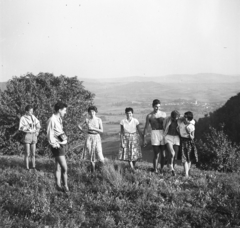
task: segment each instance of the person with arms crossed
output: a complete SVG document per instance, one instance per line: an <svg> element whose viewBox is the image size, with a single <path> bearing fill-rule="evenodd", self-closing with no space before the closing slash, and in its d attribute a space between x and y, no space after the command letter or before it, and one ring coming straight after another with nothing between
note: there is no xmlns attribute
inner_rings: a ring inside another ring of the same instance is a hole
<svg viewBox="0 0 240 228"><path fill-rule="evenodd" d="M28 104L25 108L25 115L21 117L19 125L19 130L23 132L23 135L22 142L24 145L25 150L24 161L25 165L27 170L29 170L29 156L31 156L32 166L32 167L34 170L36 169L35 158L36 145L37 141L37 137L41 128L39 120L33 115L33 106L29 105Z"/></svg>
<svg viewBox="0 0 240 228"><path fill-rule="evenodd" d="M61 191L68 192L69 192L68 184L67 179L67 164L65 156L65 146L67 143L67 137L63 130L62 118L64 117L67 111L67 106L65 103L59 102L55 104L54 108L55 112L50 118L47 123L47 135L48 141L51 147L52 154L55 159L55 174L57 189ZM61 179L63 183L63 187L61 184Z"/></svg>
<svg viewBox="0 0 240 228"><path fill-rule="evenodd" d="M161 176L163 174L164 160L164 156L165 144L163 134L163 122L166 117L166 113L159 110L161 105L160 100L156 99L152 102L153 111L146 116L146 120L145 127L143 133L144 138L145 136L149 125L151 125L151 142L154 154L153 161L153 168L155 173L158 173L158 162L160 158L160 163L161 167L160 172Z"/></svg>

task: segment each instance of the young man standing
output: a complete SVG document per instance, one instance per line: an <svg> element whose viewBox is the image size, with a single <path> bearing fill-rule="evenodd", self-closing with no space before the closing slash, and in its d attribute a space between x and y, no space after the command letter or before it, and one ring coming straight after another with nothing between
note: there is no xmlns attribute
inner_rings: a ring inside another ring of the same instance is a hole
<svg viewBox="0 0 240 228"><path fill-rule="evenodd" d="M65 146L67 143L67 137L64 132L63 130L62 119L65 115L66 114L67 106L65 103L59 102L55 104L54 108L55 112L50 118L47 123L47 135L48 141L51 147L52 154L55 159L55 166L56 164L55 174L57 189L60 190L67 192L69 191L67 180L67 165L65 157ZM63 188L61 185L61 178L63 183Z"/></svg>
<svg viewBox="0 0 240 228"><path fill-rule="evenodd" d="M153 111L146 116L146 120L145 127L143 133L144 137L145 137L149 124L151 125L151 130L152 128L151 135L151 142L154 154L153 163L153 168L155 173L158 173L158 165L159 155L160 157L160 161L161 167L160 172L161 176L163 174L162 169L163 171L164 161L164 156L165 144L163 134L163 122L166 117L166 113L159 110L161 105L160 100L156 99L152 102Z"/></svg>

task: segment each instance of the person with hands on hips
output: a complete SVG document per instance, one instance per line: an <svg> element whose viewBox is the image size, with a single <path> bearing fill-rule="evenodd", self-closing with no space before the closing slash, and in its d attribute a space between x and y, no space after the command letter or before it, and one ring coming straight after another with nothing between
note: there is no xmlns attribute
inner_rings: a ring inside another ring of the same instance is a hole
<svg viewBox="0 0 240 228"><path fill-rule="evenodd" d="M37 137L41 128L39 120L33 115L33 106L29 105L28 104L25 108L25 115L21 117L19 125L19 130L23 132L23 135L22 142L24 145L25 151L24 158L24 162L27 170L29 170L29 158L31 155L32 167L34 170L36 169L35 158L36 145L37 141Z"/></svg>
<svg viewBox="0 0 240 228"><path fill-rule="evenodd" d="M89 118L86 118L85 122L81 125L80 123L78 127L81 132L85 132L83 129L84 125L88 127L86 131L87 135L82 156L82 159L87 160L91 162L91 171L95 173L95 163L99 161L104 164L104 159L102 151L102 145L101 140L100 133L103 133L103 127L102 120L95 115L98 111L96 106L91 106L88 108L88 112Z"/></svg>
<svg viewBox="0 0 240 228"><path fill-rule="evenodd" d="M55 159L55 174L56 186L58 190L66 192L69 192L68 184L67 179L67 169L68 169L66 160L65 155L65 146L67 143L67 137L63 130L62 118L64 117L67 111L67 106L65 103L59 102L55 104L54 108L55 112L50 118L47 123L47 135L48 141L50 145L53 156ZM63 187L62 185L63 182Z"/></svg>

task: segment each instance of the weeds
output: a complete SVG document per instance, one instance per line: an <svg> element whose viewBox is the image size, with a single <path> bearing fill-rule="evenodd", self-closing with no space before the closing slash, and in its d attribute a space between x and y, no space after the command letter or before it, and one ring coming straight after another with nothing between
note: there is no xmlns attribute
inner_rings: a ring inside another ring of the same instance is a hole
<svg viewBox="0 0 240 228"><path fill-rule="evenodd" d="M163 227L167 228L172 227L240 227L240 176L233 173L228 174L209 171L192 170L192 178L185 180L181 173L183 168L176 166L177 174L175 178L165 169L163 179L149 171L151 165L147 163L138 163L138 172L132 173L128 168L128 164L122 162L109 160L93 174L88 171L88 163L79 161L69 161L69 186L71 191L69 195L57 191L54 187L53 161L45 159L37 159L37 165L41 171L34 173L27 172L22 165L23 159L18 157L0 157L0 212L1 216L0 227L45 227L82 227L86 228L95 227L105 228L126 227L142 227L147 228Z"/></svg>

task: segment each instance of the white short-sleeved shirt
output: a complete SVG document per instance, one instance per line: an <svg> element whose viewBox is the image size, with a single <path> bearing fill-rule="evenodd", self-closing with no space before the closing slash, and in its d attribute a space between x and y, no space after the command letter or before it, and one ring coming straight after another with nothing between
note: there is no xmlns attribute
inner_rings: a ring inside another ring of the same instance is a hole
<svg viewBox="0 0 240 228"><path fill-rule="evenodd" d="M189 132L190 133L194 131L195 131L195 121L193 120L187 125L185 125L184 122L181 122L178 124L181 137L188 138L190 138Z"/></svg>
<svg viewBox="0 0 240 228"><path fill-rule="evenodd" d="M121 120L120 125L124 126L123 127L125 132L130 133L135 133L137 130L136 126L139 125L139 121L137 119L133 118L132 119L130 122L126 119Z"/></svg>

